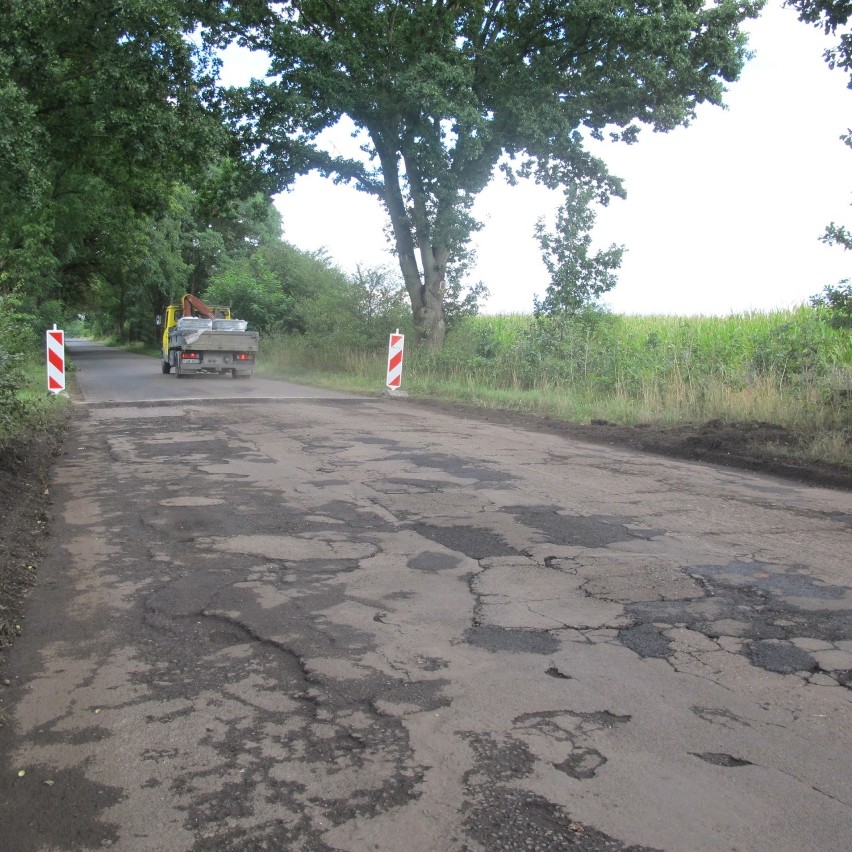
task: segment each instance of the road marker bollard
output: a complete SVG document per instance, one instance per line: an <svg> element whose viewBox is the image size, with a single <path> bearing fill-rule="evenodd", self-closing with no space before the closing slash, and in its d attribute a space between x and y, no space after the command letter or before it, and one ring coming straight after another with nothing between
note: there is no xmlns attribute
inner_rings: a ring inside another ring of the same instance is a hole
<svg viewBox="0 0 852 852"><path fill-rule="evenodd" d="M386 383L388 388L394 390L398 390L401 386L402 367L403 363L404 335L400 334L398 328L396 332L391 334L389 338L388 366Z"/></svg>
<svg viewBox="0 0 852 852"><path fill-rule="evenodd" d="M54 322L53 330L47 330L46 335L47 365L47 386L50 393L56 394L66 389L65 372L64 330L59 330Z"/></svg>

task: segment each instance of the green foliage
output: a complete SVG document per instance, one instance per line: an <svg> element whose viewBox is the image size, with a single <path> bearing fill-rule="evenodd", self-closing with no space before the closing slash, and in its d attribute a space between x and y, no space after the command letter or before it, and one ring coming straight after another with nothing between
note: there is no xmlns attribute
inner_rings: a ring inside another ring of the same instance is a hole
<svg viewBox="0 0 852 852"><path fill-rule="evenodd" d="M0 451L2 451L11 436L20 430L22 422L26 420L27 406L20 394L26 382L25 366L28 358L33 356L36 338L33 327L36 321L33 317L22 312L20 298L15 294L0 295Z"/></svg>
<svg viewBox="0 0 852 852"><path fill-rule="evenodd" d="M283 289L283 280L274 274L267 260L260 251L251 255L238 258L224 265L222 269L211 278L210 284L204 294L204 299L210 304L230 305L234 316L248 321L251 328L263 331L274 329L289 331L298 328L300 324L294 296Z"/></svg>
<svg viewBox="0 0 852 852"><path fill-rule="evenodd" d="M52 2L0 3L0 293L19 287L36 298L58 298L68 304L82 304L98 280L111 285L124 250L138 243L138 234L166 211L175 181L194 182L227 140L219 119L201 100L212 91L203 75L205 57L184 35L196 27L188 5L181 0L56 0ZM118 268L119 280L130 271Z"/></svg>
<svg viewBox="0 0 852 852"><path fill-rule="evenodd" d="M155 217L130 214L127 221L107 230L102 239L104 257L92 273L86 299L79 304L79 312L85 313L94 332L122 341L155 342L158 333L152 319L186 292L204 294L214 280L224 302L239 304L254 319L265 316L290 328L293 296L286 288L276 295L277 283L270 290L269 277L277 273L278 255L292 250L280 243L280 218L270 199L257 193L243 199L224 199L220 192L214 192L216 203L211 207L211 198L182 183L171 188L166 211ZM209 169L210 181L215 186L224 167L221 163Z"/></svg>
<svg viewBox="0 0 852 852"><path fill-rule="evenodd" d="M786 5L791 6L799 12L799 20L821 29L828 35L836 35L839 28L841 32L839 44L826 49L824 57L830 68L838 68L850 74L850 88L852 88L852 33L843 29L848 25L852 10L852 4L847 0L786 0Z"/></svg>
<svg viewBox="0 0 852 852"><path fill-rule="evenodd" d="M701 103L721 104L725 83L737 79L746 56L742 21L757 14L762 2L747 2L619 4L603 0L568 0L546 3L438 3L305 0L290 14L273 2L248 4L229 3L212 37L224 43L235 37L272 57L269 77L229 96L233 122L257 162L283 186L297 173L315 170L375 195L386 206L417 337L435 351L443 345L448 266L462 258L477 224L471 213L473 202L499 166L513 179L524 174L550 186L578 185L602 198L623 193L622 185L583 146L583 133L633 141L641 123L663 131L687 122ZM322 148L321 133L345 116L355 123L365 156L353 160Z"/></svg>
<svg viewBox="0 0 852 852"><path fill-rule="evenodd" d="M821 240L827 244L840 246L847 250L852 249L852 233L845 227L832 222L827 228Z"/></svg>
<svg viewBox="0 0 852 852"><path fill-rule="evenodd" d="M397 328L405 328L410 326L410 311L406 302L406 292L403 284L395 273L386 267L367 268L358 265L355 276L348 283L353 302L353 314L360 332L361 344L365 348L375 344L380 345L387 340L388 335Z"/></svg>
<svg viewBox="0 0 852 852"><path fill-rule="evenodd" d="M810 301L811 305L822 309L830 324L838 328L852 328L852 286L849 279L843 279L835 285L829 285L825 287L822 293L812 297ZM852 249L852 234L844 227L831 222L821 240L828 244L837 245L847 250Z"/></svg>
<svg viewBox="0 0 852 852"><path fill-rule="evenodd" d="M596 302L618 282L614 271L620 267L624 249L613 244L607 249L591 254L592 230L597 216L591 206L594 195L590 189L571 185L566 189L564 202L557 214L555 232L548 232L541 218L536 225L536 234L550 279L544 301L535 300L535 315L573 314Z"/></svg>
<svg viewBox="0 0 852 852"><path fill-rule="evenodd" d="M447 330L457 327L464 319L479 315L481 301L487 299L490 294L488 287L482 282L469 283L463 279L468 269L466 265L460 270L456 265L452 265L447 269L446 285L443 298L443 309Z"/></svg>
<svg viewBox="0 0 852 852"><path fill-rule="evenodd" d="M297 334L319 347L342 345L356 349L367 349L384 344L390 331L410 325L410 315L405 302L405 291L398 279L386 268L359 268L351 279L331 264L324 252L305 253L277 239L222 261L202 296L207 303L230 304L234 316L248 320L252 328L270 333L285 335Z"/></svg>
<svg viewBox="0 0 852 852"><path fill-rule="evenodd" d="M324 276L314 276L316 286L306 295L302 306L306 340L316 348L337 347L359 351L380 349L386 347L389 333L399 328L404 332L411 327L410 311L405 308L404 290L398 279L387 269L382 267L370 269L361 267L351 279L336 270L327 268Z"/></svg>
<svg viewBox="0 0 852 852"><path fill-rule="evenodd" d="M837 328L852 329L852 285L847 279L836 285L826 286L821 294L811 297L810 302L812 306L823 309L827 317L829 324Z"/></svg>
<svg viewBox="0 0 852 852"><path fill-rule="evenodd" d="M514 409L564 420L604 419L620 423L677 423L715 420L768 422L788 428L796 435L794 444L776 447L772 452L852 465L852 334L826 324L817 309L803 307L797 310L714 317L619 316L590 308L573 315L535 318L528 315L480 316L466 319L449 336L441 353L407 349L402 386L411 394L455 400L488 407ZM384 386L387 348L367 350L354 348L338 337L323 345L308 336L268 339L262 362L271 375L284 375L343 390L369 392Z"/></svg>

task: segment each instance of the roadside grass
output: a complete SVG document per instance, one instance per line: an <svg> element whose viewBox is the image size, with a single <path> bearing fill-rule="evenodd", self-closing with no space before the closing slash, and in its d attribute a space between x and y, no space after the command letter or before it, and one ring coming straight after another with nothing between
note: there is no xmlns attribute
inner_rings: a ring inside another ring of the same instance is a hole
<svg viewBox="0 0 852 852"><path fill-rule="evenodd" d="M618 424L673 426L713 421L774 424L795 433L794 439L769 447L776 456L852 467L852 333L831 327L817 309L802 307L795 310L710 317L621 316L595 312L571 318L541 321L526 315L474 317L463 322L449 334L443 352L432 355L407 346L403 387L408 394L583 423L598 419ZM357 350L342 340L266 335L262 340L259 373L351 392L375 392L384 388L387 352Z"/></svg>
<svg viewBox="0 0 852 852"><path fill-rule="evenodd" d="M68 414L68 395L57 395L47 392L46 370L41 356L30 355L21 365L22 382L15 395L14 410L7 412L10 416L3 418L0 433L0 453L19 443L25 441L33 435L61 428Z"/></svg>
<svg viewBox="0 0 852 852"><path fill-rule="evenodd" d="M20 635L25 600L34 583L40 554L40 541L45 531L46 510L48 503L47 476L55 453L61 445L64 430L69 421L71 408L67 396L48 394L44 354L32 350L16 354L14 365L14 395L4 391L0 411L0 517L2 521L2 539L0 543L0 664L3 658L2 652ZM0 728L7 721L0 712Z"/></svg>
<svg viewBox="0 0 852 852"><path fill-rule="evenodd" d="M380 352L360 350L340 343L329 346L305 337L277 335L262 335L260 352L255 372L261 376L283 378L299 383L314 385L328 389L358 393L368 393L384 387L386 365Z"/></svg>

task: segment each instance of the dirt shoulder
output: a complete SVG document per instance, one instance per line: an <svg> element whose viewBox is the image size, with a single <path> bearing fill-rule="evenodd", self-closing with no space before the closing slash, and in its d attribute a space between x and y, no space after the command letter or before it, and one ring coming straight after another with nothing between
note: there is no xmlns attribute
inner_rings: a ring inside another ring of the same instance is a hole
<svg viewBox="0 0 852 852"><path fill-rule="evenodd" d="M769 423L749 421L733 423L713 420L698 424L625 426L603 421L580 424L504 410L494 410L442 401L408 399L409 403L473 419L562 436L566 438L633 449L681 459L714 463L750 471L765 473L817 486L852 490L852 468L818 462L792 460L783 455L783 447L793 449L803 443L803 434Z"/></svg>
<svg viewBox="0 0 852 852"><path fill-rule="evenodd" d="M409 399L406 404L426 407L470 419L560 435L565 438L629 448L671 457L721 464L736 468L772 474L810 484L846 490L852 489L852 469L820 463L792 461L779 456L775 446L794 446L802 437L781 427L764 423L724 423L720 421L674 426L624 426L600 421L589 424L576 424L507 411L491 410L442 401ZM57 422L46 432L29 436L0 452L0 517L2 521L2 538L0 542L0 664L4 650L14 641L24 617L26 599L34 582L45 539L49 532L50 505L49 478L52 465L61 452L64 424Z"/></svg>
<svg viewBox="0 0 852 852"><path fill-rule="evenodd" d="M45 432L30 434L0 451L0 516L2 523L0 534L0 663L3 658L3 650L10 645L19 632L24 613L26 599L34 583L45 540L49 533L50 504L49 485L50 471L60 452L64 429L62 421L54 421Z"/></svg>

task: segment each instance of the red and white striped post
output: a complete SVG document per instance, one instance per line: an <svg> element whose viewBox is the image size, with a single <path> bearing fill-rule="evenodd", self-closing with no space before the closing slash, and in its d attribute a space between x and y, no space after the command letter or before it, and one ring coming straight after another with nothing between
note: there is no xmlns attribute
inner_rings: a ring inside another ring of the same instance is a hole
<svg viewBox="0 0 852 852"><path fill-rule="evenodd" d="M47 386L50 393L56 394L64 390L66 385L65 370L64 330L59 330L54 322L53 329L46 332L47 367Z"/></svg>
<svg viewBox="0 0 852 852"><path fill-rule="evenodd" d="M387 378L386 383L388 388L395 390L401 388L401 382L403 362L404 337L397 328L395 333L390 334L389 341L388 361Z"/></svg>

